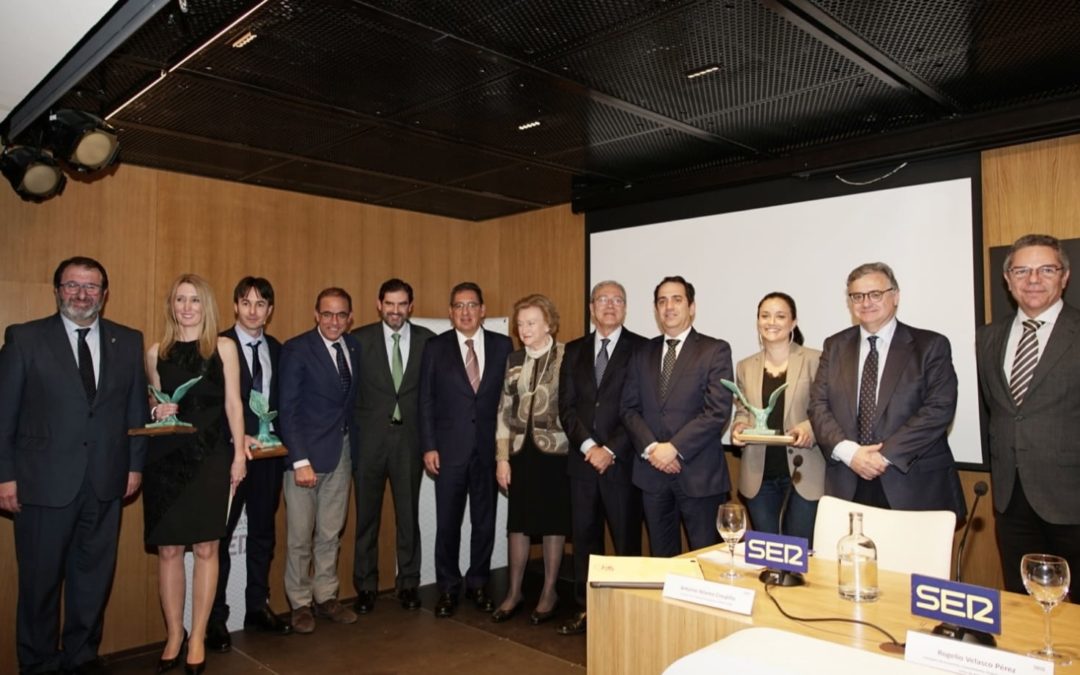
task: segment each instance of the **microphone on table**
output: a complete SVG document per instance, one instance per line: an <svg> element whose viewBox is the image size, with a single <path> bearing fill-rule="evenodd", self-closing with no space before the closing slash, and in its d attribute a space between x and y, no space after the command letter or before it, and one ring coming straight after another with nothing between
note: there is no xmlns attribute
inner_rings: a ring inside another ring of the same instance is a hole
<svg viewBox="0 0 1080 675"><path fill-rule="evenodd" d="M759 576L759 580L768 585L773 585L785 587L789 587L805 585L805 579L801 573L782 570L765 569ZM798 474L798 470L803 462L802 454L796 454L792 460L793 469L790 482L785 492L778 519L778 534L784 535L783 522Z"/></svg>
<svg viewBox="0 0 1080 675"><path fill-rule="evenodd" d="M996 640L991 634L945 622L934 627L933 634L967 642L971 642L987 646L996 646ZM979 480L974 486L975 497L957 549L957 559L955 569L955 578L956 582L962 582L962 570L963 556L967 540L974 518L975 511L980 500L988 491L987 482Z"/></svg>

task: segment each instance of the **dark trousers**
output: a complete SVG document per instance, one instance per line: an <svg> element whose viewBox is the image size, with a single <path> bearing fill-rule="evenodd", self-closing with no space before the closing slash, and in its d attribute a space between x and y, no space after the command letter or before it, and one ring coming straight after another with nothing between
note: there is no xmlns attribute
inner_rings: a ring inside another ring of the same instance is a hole
<svg viewBox="0 0 1080 675"><path fill-rule="evenodd" d="M1021 579L1020 565L1023 555L1029 553L1043 553L1057 555L1066 559L1074 577L1080 570L1080 525L1057 525L1046 522L1032 508L1025 495L1019 476L1017 476L1009 503L1005 511L996 515L996 528L1006 590L1021 593L1026 592ZM1070 595L1072 602L1079 602L1080 595L1074 591Z"/></svg>
<svg viewBox="0 0 1080 675"><path fill-rule="evenodd" d="M573 550L575 578L575 598L583 609L586 605L586 587L590 554L604 554L604 529L605 517L610 528L616 555L641 556L642 501L640 490L632 484L606 480L598 474L587 478L571 478L571 493Z"/></svg>
<svg viewBox="0 0 1080 675"><path fill-rule="evenodd" d="M72 669L96 658L102 637L103 612L114 576L121 508L121 500L100 501L87 480L71 504L60 508L26 505L14 517L15 548L19 574L16 631L17 654L20 672L25 673ZM64 598L62 633L60 633L61 591Z"/></svg>
<svg viewBox="0 0 1080 675"><path fill-rule="evenodd" d="M654 492L642 491L643 508L649 535L650 552L653 557L672 557L681 553L680 521L685 528L690 549L694 550L716 544L720 541L716 525L718 506L728 500L728 493L698 497L687 496L677 480L670 480L662 490Z"/></svg>
<svg viewBox="0 0 1080 675"><path fill-rule="evenodd" d="M751 525L754 530L767 533L779 534L779 517L785 494L791 486L791 478L788 474L774 478L764 479L757 494L745 502L751 519ZM818 501L805 500L796 490L792 489L790 499L784 517L783 534L805 538L812 544Z"/></svg>
<svg viewBox="0 0 1080 675"><path fill-rule="evenodd" d="M436 582L440 592L457 594L461 592L462 580L459 564L461 530L467 498L469 505L471 528L470 563L464 579L465 587L470 590L485 587L490 575L491 556L493 551L496 508L496 489L494 456L480 460L474 453L467 464L455 466L442 465L435 481L437 531L435 545Z"/></svg>
<svg viewBox="0 0 1080 675"><path fill-rule="evenodd" d="M233 498L227 522L226 534L219 544L219 571L217 589L210 621L227 622L230 612L226 594L231 564L231 542L242 511L246 505L247 515L247 539L237 544L244 546L246 566L245 608L247 612L254 612L264 607L269 599L269 573L275 546L275 516L280 500L283 476L283 460L279 458L269 458L249 462L246 478L239 485Z"/></svg>
<svg viewBox="0 0 1080 675"><path fill-rule="evenodd" d="M389 430L380 445L360 454L354 469L356 520L356 534L353 577L357 591L378 591L378 545L385 484L389 478L396 523L397 589L409 589L419 587L421 556L421 544L419 524L419 498L423 467L419 451L414 447L407 447L406 436L412 434L401 426L389 425Z"/></svg>

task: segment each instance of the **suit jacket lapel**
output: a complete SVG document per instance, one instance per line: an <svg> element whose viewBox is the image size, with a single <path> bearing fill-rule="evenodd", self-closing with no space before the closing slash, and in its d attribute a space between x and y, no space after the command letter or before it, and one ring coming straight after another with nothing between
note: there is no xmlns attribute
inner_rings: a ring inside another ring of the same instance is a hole
<svg viewBox="0 0 1080 675"><path fill-rule="evenodd" d="M58 313L54 319L45 339L64 375L68 382L67 386L76 388L81 392L83 387L76 360L66 331L66 327ZM103 377L105 372L103 368L99 371Z"/></svg>
<svg viewBox="0 0 1080 675"><path fill-rule="evenodd" d="M410 323L410 335L408 355L408 359L403 376L402 387L404 389L406 385L415 386L419 378L419 373L422 357L423 346L417 338L417 334L414 326ZM391 385L392 383L392 374L391 376Z"/></svg>
<svg viewBox="0 0 1080 675"><path fill-rule="evenodd" d="M489 331L485 330L482 332L484 342L485 356L484 368L481 374L481 381L478 391L486 386L495 378L501 383L505 370L505 360L501 363L495 363L491 357L494 351L493 344L494 337ZM460 358L462 370L464 372L464 360ZM466 383L468 379L466 374Z"/></svg>
<svg viewBox="0 0 1080 675"><path fill-rule="evenodd" d="M789 415L791 412L791 406L794 399L794 390L800 376L802 368L805 366L802 349L799 345L792 343L789 354L788 361L786 378L785 382L788 384L788 388L784 390L784 403L783 420L786 429L794 425L789 422Z"/></svg>
<svg viewBox="0 0 1080 675"><path fill-rule="evenodd" d="M848 402L847 417L847 423L856 423L858 412L858 390L860 378L859 361L861 334L859 328L855 327L849 335L845 344L841 345L842 355L840 362L840 382L843 390L841 394L842 400Z"/></svg>
<svg viewBox="0 0 1080 675"><path fill-rule="evenodd" d="M370 351L375 358L373 366L381 385L389 391L394 391L393 379L390 364L391 353L390 348L386 343L384 331L381 322L377 331L373 331L369 338L369 343L362 346ZM412 364L411 353L409 363Z"/></svg>
<svg viewBox="0 0 1080 675"><path fill-rule="evenodd" d="M898 322L886 359L878 389L877 401L874 418L875 423L880 418L888 403L898 383L900 376L910 361L913 353L913 339L911 333L904 324Z"/></svg>
<svg viewBox="0 0 1080 675"><path fill-rule="evenodd" d="M100 361L97 388L97 395L94 401L102 400L103 395L113 383L115 378L111 377L112 373L112 365L116 360L116 336L111 325L99 318L99 355Z"/></svg>
<svg viewBox="0 0 1080 675"><path fill-rule="evenodd" d="M1069 348L1076 344L1078 330L1080 326L1077 316L1067 304L1060 313L1037 364L1028 388L1028 394L1042 382Z"/></svg>
<svg viewBox="0 0 1080 675"><path fill-rule="evenodd" d="M1010 391L1004 368L1008 337L1012 324L1015 319L1015 314L1006 321L990 327L991 337L989 347L992 361L991 365L990 384L994 395L1005 401L1007 406L1015 409L1015 402Z"/></svg>

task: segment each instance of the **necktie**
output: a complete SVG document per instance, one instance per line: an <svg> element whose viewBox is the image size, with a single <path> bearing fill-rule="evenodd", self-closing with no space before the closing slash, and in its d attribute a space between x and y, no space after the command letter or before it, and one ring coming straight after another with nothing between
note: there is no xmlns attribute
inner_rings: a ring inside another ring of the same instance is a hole
<svg viewBox="0 0 1080 675"><path fill-rule="evenodd" d="M251 389L261 393L263 390L263 371L258 349L261 343L261 339L248 344L252 352L252 366L251 370L252 376L252 384Z"/></svg>
<svg viewBox="0 0 1080 675"><path fill-rule="evenodd" d="M394 332L392 335L393 343L392 364L391 373L394 386L395 392L399 392L403 377L404 366L400 346L400 333ZM396 422L401 420L400 404L396 404L393 414L392 420Z"/></svg>
<svg viewBox="0 0 1080 675"><path fill-rule="evenodd" d="M1037 330L1044 322L1038 320L1028 319L1023 322L1023 332L1018 345L1010 377L1010 392L1017 406L1020 406L1023 400L1032 379L1034 370L1037 364L1039 355L1039 348Z"/></svg>
<svg viewBox="0 0 1080 675"><path fill-rule="evenodd" d="M876 346L878 336L868 336L869 352L865 360L861 378L858 411L858 443L862 445L873 444L872 423L876 409L876 395L878 375L879 353Z"/></svg>
<svg viewBox="0 0 1080 675"><path fill-rule="evenodd" d="M600 351L595 361L595 377L597 389L599 388L605 371L609 361L608 346L610 342L610 338L602 338Z"/></svg>
<svg viewBox="0 0 1080 675"><path fill-rule="evenodd" d="M481 377L476 353L474 349L474 341L470 338L465 341L467 351L465 367L469 382L474 392L477 392L479 388Z"/></svg>
<svg viewBox="0 0 1080 675"><path fill-rule="evenodd" d="M670 381L676 362L676 348L680 341L677 339L667 339L666 341L668 348L665 354L662 366L662 370L660 380L660 397L665 398L668 392Z"/></svg>
<svg viewBox="0 0 1080 675"><path fill-rule="evenodd" d="M336 358L340 384L341 388L343 392L348 392L351 385L351 373L345 357L343 348L340 342L335 342L333 345L336 352Z"/></svg>
<svg viewBox="0 0 1080 675"><path fill-rule="evenodd" d="M80 378L84 388L88 402L92 403L96 396L96 382L91 352L87 340L87 335L90 329L88 328L82 328L75 330L78 334L78 354Z"/></svg>

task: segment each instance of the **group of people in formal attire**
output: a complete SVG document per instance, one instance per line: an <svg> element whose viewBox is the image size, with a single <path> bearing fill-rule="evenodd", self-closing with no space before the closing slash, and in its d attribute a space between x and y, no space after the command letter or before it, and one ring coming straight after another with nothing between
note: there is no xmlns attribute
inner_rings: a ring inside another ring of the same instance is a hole
<svg viewBox="0 0 1080 675"><path fill-rule="evenodd" d="M535 293L514 303L511 324L522 348L482 326L487 310L478 284L462 282L449 292L450 330L438 335L412 322L413 288L396 277L381 284L377 301L380 320L352 331L352 299L343 288L325 288L315 300L314 328L281 344L264 330L274 310L274 289L267 279L246 276L234 289L235 325L223 331L212 288L199 275L183 274L172 283L164 305L164 334L144 352L141 334L100 317L108 292L108 274L97 260L77 256L61 262L53 275L57 314L7 329L0 357L0 508L13 514L20 581L16 633L20 673L101 672L102 619L114 568L122 501L143 488L145 543L158 554L160 599L168 635L157 671L203 672L208 652L230 649L225 593L230 561L228 546L243 506L248 517L244 628L281 634L314 632L318 620L349 624L376 608L379 527L385 485L389 482L396 521L396 598L407 611L421 607L419 497L423 473L434 479L436 512L435 557L438 619L454 616L462 596L495 622L509 621L524 604L523 577L532 542L542 543L544 582L529 621L541 625L557 613L556 583L567 537L573 542L576 613L555 628L564 635L584 633L589 555L603 553L606 524L617 555L641 555L644 521L651 556L680 554L683 531L693 550L717 543L716 510L732 496L722 437L731 422L731 442L742 451L737 486L755 529L812 538L818 499L825 494L882 508L951 510L963 519L967 509L947 436L957 404L957 378L946 336L897 321L900 284L886 263L861 264L847 276L847 299L855 324L825 339L821 351L805 346L794 297L778 290L760 299L756 321L761 350L733 364L728 342L695 331L695 287L681 276L667 276L654 288L653 307L661 335L649 340L626 329L627 296L620 282L596 283L588 301L594 331L566 344L558 341L560 315L551 299ZM976 350L982 399L987 410L997 532L1007 590L1020 591L1019 560L1028 551L1059 554L1080 570L1080 456L1072 445L1080 430L1080 312L1062 301L1070 263L1057 238L1029 234L1013 244L1002 270L1018 312L978 329ZM508 591L497 606L488 590L498 491L508 495ZM268 607L275 513L282 493L286 509L286 619ZM355 603L340 602L337 563L351 486L356 499ZM257 459L259 419L248 403L253 391L266 397L288 457ZM789 446L754 443L755 416L722 382L734 379L750 407L774 401L766 424L792 437ZM189 433L128 435L148 422L177 419ZM194 554L190 633L184 629L185 552ZM467 570L458 565L467 502L471 527ZM164 393L188 389L176 402L148 397L147 384Z"/></svg>

